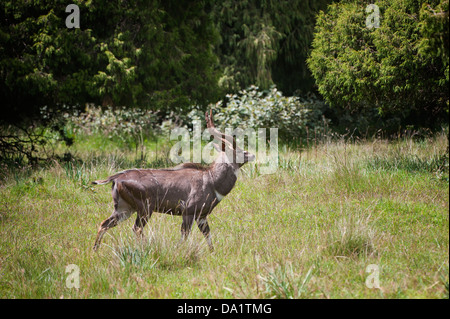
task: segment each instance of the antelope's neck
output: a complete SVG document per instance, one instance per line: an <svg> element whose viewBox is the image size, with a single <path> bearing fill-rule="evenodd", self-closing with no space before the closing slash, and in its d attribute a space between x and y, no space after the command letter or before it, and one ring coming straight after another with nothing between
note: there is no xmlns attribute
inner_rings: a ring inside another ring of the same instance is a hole
<svg viewBox="0 0 450 319"><path fill-rule="evenodd" d="M219 201L232 190L236 182L239 169L238 167L234 167L234 165L227 163L215 163L212 167L210 171L211 177L213 181L213 186L217 197Z"/></svg>

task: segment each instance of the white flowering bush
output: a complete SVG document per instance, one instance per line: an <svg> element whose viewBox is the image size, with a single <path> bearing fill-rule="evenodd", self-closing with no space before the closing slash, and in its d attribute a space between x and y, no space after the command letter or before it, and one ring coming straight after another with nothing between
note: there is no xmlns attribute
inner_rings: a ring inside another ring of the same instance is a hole
<svg viewBox="0 0 450 319"><path fill-rule="evenodd" d="M74 125L77 132L88 135L95 134L101 134L106 136L110 139L118 139L126 143L136 143L136 141L156 134L155 130L158 128L157 123L156 113L151 111L137 108L111 108L113 107L102 108L99 106L87 105L84 112L72 117L71 120Z"/></svg>
<svg viewBox="0 0 450 319"><path fill-rule="evenodd" d="M260 128L278 128L279 137L287 141L292 140L299 140L307 137L308 134L315 134L319 136L323 134L329 124L329 120L324 118L323 113L326 107L325 103L312 95L302 98L294 96L287 97L274 87L269 90L264 91L255 86L252 86L247 89L241 91L237 94L227 94L227 101L225 108L223 100L211 105L207 108L213 110L216 125L223 127ZM189 121L200 119L204 119L204 113L198 108L194 108L188 115Z"/></svg>

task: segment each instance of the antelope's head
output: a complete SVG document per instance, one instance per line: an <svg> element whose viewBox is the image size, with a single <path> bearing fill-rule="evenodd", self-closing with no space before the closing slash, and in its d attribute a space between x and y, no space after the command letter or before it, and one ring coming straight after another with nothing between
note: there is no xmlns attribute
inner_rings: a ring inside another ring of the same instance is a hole
<svg viewBox="0 0 450 319"><path fill-rule="evenodd" d="M208 130L215 138L220 143L220 147L217 143L213 143L214 148L220 153L219 157L216 159L216 163L227 163L237 165L238 168L244 165L245 163L250 162L255 160L255 155L249 152L238 147L236 141L233 136L227 135L218 131L214 124L212 113L212 109L209 114L206 111L205 116Z"/></svg>

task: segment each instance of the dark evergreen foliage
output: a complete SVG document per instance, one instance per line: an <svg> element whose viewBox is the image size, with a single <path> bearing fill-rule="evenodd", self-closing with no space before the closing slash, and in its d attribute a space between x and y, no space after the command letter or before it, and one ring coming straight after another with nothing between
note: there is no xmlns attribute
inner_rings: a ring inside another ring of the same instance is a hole
<svg viewBox="0 0 450 319"><path fill-rule="evenodd" d="M5 0L0 2L0 97L2 114L0 121L0 155L19 153L31 158L36 144L45 144L45 129L52 128L70 145L74 139L65 132L63 114L74 114L85 109L87 104L158 111L160 121L168 114L184 114L222 100L221 107L226 107L228 97L256 84L264 95L275 88L287 96L298 95L305 97L309 92L317 90L328 104L311 110L331 120L330 127L357 128L362 131L368 128L396 131L403 127L437 127L448 122L449 102L449 77L448 0L377 0L381 17L379 28L368 29L366 25L368 0L288 0L200 1L178 0L118 0L72 1L80 8L80 28L66 28L68 2L60 0Z"/></svg>

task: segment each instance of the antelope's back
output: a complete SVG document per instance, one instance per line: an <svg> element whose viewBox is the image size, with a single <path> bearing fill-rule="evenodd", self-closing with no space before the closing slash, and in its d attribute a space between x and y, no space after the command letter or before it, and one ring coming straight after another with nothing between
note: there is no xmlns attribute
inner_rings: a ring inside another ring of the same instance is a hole
<svg viewBox="0 0 450 319"><path fill-rule="evenodd" d="M204 194L210 190L205 185L204 171L195 169L135 169L125 171L114 180L118 192L120 196L130 202L131 201L135 207L137 202L145 202L154 211L179 215L185 210L191 207L196 207L201 206L195 202L210 197Z"/></svg>

